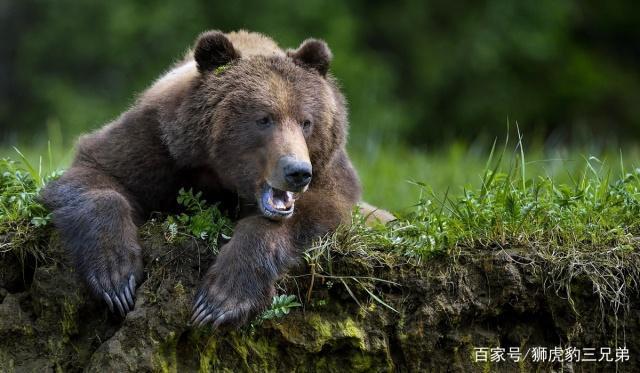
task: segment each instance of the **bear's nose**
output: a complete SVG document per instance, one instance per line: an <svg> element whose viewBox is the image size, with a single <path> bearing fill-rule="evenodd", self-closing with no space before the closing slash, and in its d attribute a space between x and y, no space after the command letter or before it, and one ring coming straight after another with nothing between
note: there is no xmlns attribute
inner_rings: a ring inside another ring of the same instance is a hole
<svg viewBox="0 0 640 373"><path fill-rule="evenodd" d="M287 184L292 188L290 189L299 190L305 187L310 183L312 176L312 168L311 164L305 161L301 161L296 159L292 157L285 157L287 158L284 164L284 173Z"/></svg>

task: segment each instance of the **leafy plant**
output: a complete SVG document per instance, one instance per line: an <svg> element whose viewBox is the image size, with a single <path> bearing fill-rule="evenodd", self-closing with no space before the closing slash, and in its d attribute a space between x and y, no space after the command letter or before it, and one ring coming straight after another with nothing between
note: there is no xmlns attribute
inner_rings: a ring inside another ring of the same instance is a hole
<svg viewBox="0 0 640 373"><path fill-rule="evenodd" d="M192 236L212 243L221 235L227 239L231 236L232 230L232 225L230 220L219 211L216 205L209 205L206 200L202 199L202 192L194 194L192 189L188 190L181 189L177 198L177 203L184 208L185 212L178 215L168 216L164 224L165 230L165 235L168 241L173 241L177 236L182 235Z"/></svg>
<svg viewBox="0 0 640 373"><path fill-rule="evenodd" d="M281 318L290 313L291 309L296 308L302 305L297 301L297 297L295 295L291 295L282 294L273 297L271 307L262 313L260 317L261 320L269 320L274 319Z"/></svg>

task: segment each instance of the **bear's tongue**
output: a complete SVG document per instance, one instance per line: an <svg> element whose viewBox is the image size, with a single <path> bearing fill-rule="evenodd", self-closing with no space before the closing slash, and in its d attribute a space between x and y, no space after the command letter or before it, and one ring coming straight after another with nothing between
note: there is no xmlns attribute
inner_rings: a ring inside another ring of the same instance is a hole
<svg viewBox="0 0 640 373"><path fill-rule="evenodd" d="M269 201L272 207L278 210L289 210L293 206L295 199L294 193L287 191L283 191L273 188L271 188L272 195Z"/></svg>

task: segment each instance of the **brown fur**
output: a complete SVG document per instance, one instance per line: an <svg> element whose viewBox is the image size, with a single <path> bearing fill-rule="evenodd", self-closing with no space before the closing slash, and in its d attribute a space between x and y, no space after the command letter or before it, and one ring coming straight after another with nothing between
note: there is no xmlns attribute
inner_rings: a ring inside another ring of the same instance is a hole
<svg viewBox="0 0 640 373"><path fill-rule="evenodd" d="M180 187L202 190L210 201L218 201L238 219L234 235L221 249L215 263L205 276L196 301L194 320L198 323L241 325L267 305L274 290L274 283L297 259L301 249L315 238L330 231L347 218L360 196L359 182L345 150L347 123L345 102L333 77L327 73L331 53L324 42L309 39L296 51L284 52L270 39L262 35L242 31L225 35L218 32L208 32L201 35L193 51L141 95L133 107L103 129L79 139L76 157L70 169L43 191L43 199L53 211L54 222L76 262L79 271L96 295L124 314L132 308L136 282L142 279L142 263L135 225L145 220L151 211L169 211L175 208L175 198ZM283 155L291 155L312 163L313 175L309 188L296 202L293 217L282 221L272 221L262 216L256 208L256 197L266 179L272 185L283 181L276 164ZM255 122L266 115L273 119L273 125L265 130ZM300 125L310 120L308 129Z"/></svg>

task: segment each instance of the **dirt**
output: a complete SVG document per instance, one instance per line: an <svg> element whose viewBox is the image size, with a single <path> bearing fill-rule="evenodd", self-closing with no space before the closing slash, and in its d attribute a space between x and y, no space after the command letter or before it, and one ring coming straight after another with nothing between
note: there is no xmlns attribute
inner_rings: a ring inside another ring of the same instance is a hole
<svg viewBox="0 0 640 373"><path fill-rule="evenodd" d="M149 226L142 235L147 277L138 290L135 310L124 319L109 314L102 302L92 299L73 271L56 238L52 237L46 251L49 261L23 266L11 253L0 254L0 372L95 371L139 372L152 371L270 371L295 372L318 371L340 372L401 371L499 372L530 371L640 371L640 318L638 294L629 294L629 306L615 311L607 304L601 307L588 280L578 277L571 284L571 297L549 290L546 273L532 264L526 248L503 250L478 250L454 258L441 256L420 265L386 263L357 253L333 254L332 277L315 276L313 291L307 294L311 279L309 268L303 266L279 284L280 293L296 294L304 305L283 318L255 323L240 330L213 331L209 328L193 329L188 324L193 294L199 279L215 257L203 242L191 239L169 244L158 229ZM534 362L531 355L518 364L504 355L505 362L475 362L481 348L519 348L523 356L529 348L554 346L586 348L627 347L630 360L617 363L594 362ZM361 285L350 276L358 276Z"/></svg>

